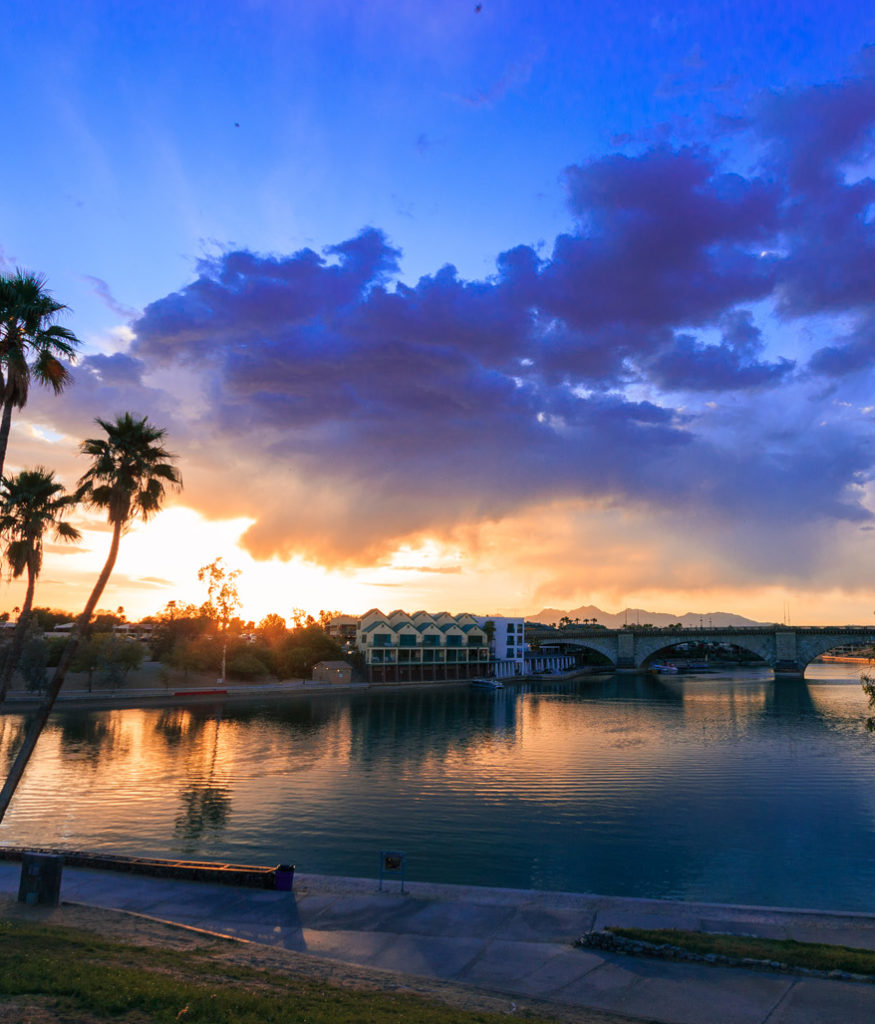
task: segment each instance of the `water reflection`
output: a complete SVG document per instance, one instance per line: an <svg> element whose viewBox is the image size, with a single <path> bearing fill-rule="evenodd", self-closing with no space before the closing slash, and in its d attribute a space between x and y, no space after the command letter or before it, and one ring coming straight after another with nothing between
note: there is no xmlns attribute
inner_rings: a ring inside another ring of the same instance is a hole
<svg viewBox="0 0 875 1024"><path fill-rule="evenodd" d="M212 706L199 706L195 708L170 708L160 711L154 730L171 749L197 741L206 727L221 719L223 712L223 705L217 704Z"/></svg>
<svg viewBox="0 0 875 1024"><path fill-rule="evenodd" d="M365 694L350 702L349 717L351 737L349 756L364 766L375 764L385 757L386 746L393 748L396 755L408 768L452 755L461 756L484 743L502 742L513 745L517 724L517 695L511 690L490 692L473 690L467 686L442 689L421 689L412 693Z"/></svg>
<svg viewBox="0 0 875 1024"><path fill-rule="evenodd" d="M0 762L3 766L4 774L8 773L10 767L24 738L27 726L27 720L22 716L0 715Z"/></svg>
<svg viewBox="0 0 875 1024"><path fill-rule="evenodd" d="M380 848L406 849L412 878L429 880L698 899L875 909L875 787L870 786L875 748L864 728L865 702L856 679L803 683L750 673L671 677L615 675L574 682L550 681L488 693L457 686L312 697L276 706L119 711L56 718L0 832L2 843L36 842L134 853L270 863L292 860L303 870L372 875ZM14 744L20 716L0 718L2 750Z"/></svg>
<svg viewBox="0 0 875 1024"><path fill-rule="evenodd" d="M93 769L97 767L101 759L111 754L121 754L116 748L119 741L118 722L113 723L110 716L84 713L65 713L50 723L49 732L57 728L61 750L64 758L78 758L83 763L90 764Z"/></svg>
<svg viewBox="0 0 875 1024"><path fill-rule="evenodd" d="M182 840L181 850L187 854L192 854L199 849L200 842L206 833L211 832L217 835L221 834L227 824L232 806L229 787L209 784L193 784L181 793L182 812L177 815L174 827L175 835Z"/></svg>
<svg viewBox="0 0 875 1024"><path fill-rule="evenodd" d="M766 698L764 706L764 713L786 721L795 725L802 719L806 719L808 724L818 721L822 722L822 717L813 701L808 683L803 680L776 678L766 687Z"/></svg>

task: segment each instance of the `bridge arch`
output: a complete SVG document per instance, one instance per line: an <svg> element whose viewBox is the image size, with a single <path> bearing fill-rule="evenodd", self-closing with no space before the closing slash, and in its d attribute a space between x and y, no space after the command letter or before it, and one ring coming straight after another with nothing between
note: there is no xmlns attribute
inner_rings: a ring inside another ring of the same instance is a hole
<svg viewBox="0 0 875 1024"><path fill-rule="evenodd" d="M646 669L648 663L658 654L669 651L680 644L692 642L691 636L676 636L670 639L663 636L640 637L635 649L635 669ZM750 636L741 636L731 640L732 645L755 655L763 660L769 667L774 668L773 645L770 637ZM701 642L715 642L707 637L698 637L694 640Z"/></svg>
<svg viewBox="0 0 875 1024"><path fill-rule="evenodd" d="M599 637L587 638L569 638L559 636L546 642L547 645L562 648L572 647L577 649L590 650L607 658L612 668L616 669L618 661L616 640L612 637L603 638Z"/></svg>

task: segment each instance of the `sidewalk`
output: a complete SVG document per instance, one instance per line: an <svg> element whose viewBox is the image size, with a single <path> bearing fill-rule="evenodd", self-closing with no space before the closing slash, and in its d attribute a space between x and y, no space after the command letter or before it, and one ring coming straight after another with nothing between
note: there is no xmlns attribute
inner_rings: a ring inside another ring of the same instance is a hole
<svg viewBox="0 0 875 1024"><path fill-rule="evenodd" d="M85 689L61 689L54 708L72 705L103 709L112 709L122 707L144 707L242 702L270 699L275 700L294 695L324 693L346 693L369 688L367 683L334 684L307 680L288 680L278 683L238 683L228 682L197 686L121 687L117 689L96 688L92 691ZM44 693L19 690L9 690L0 713L20 713L38 705L44 700Z"/></svg>
<svg viewBox="0 0 875 1024"><path fill-rule="evenodd" d="M786 937L875 949L875 916L840 914L417 883L407 883L404 895L395 880L380 893L375 880L296 874L293 894L64 867L61 900L127 911L240 939L331 958L345 963L452 981L508 996L541 999L568 1007L595 1009L647 1020L685 1024L870 1024L875 1020L875 985L632 957L573 948L571 944L581 933L608 925L656 926ZM0 860L0 893L17 896L21 864Z"/></svg>

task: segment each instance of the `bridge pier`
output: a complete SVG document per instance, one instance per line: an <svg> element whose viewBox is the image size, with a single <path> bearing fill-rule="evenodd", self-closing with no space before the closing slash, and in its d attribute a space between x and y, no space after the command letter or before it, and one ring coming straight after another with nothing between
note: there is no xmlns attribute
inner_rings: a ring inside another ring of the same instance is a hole
<svg viewBox="0 0 875 1024"><path fill-rule="evenodd" d="M773 667L774 676L783 680L804 680L805 676L804 671L804 667L797 662L787 660L783 660L776 663Z"/></svg>
<svg viewBox="0 0 875 1024"><path fill-rule="evenodd" d="M639 671L636 665L636 646L634 633L628 632L620 632L617 636L617 657L615 663L615 671L622 673L633 673Z"/></svg>

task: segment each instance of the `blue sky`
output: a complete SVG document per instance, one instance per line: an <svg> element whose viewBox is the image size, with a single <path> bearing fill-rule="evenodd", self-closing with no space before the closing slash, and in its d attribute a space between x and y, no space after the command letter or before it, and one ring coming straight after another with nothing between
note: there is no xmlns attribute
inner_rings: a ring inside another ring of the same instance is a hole
<svg viewBox="0 0 875 1024"><path fill-rule="evenodd" d="M603 10L563 4L455 3L13 4L0 47L8 88L0 230L1 266L39 270L73 313L66 322L85 342L74 386L60 401L36 395L15 429L9 464L46 463L75 478L75 441L91 433L93 418L131 408L168 427L187 485L160 545L142 538L144 564L122 565L113 600L147 612L189 588L197 566L221 551L250 574L253 614L298 606L388 606L531 612L542 606L637 605L678 613L726 608L772 621L790 604L796 621L868 621L872 613L872 251L875 20L862 5L619 4ZM89 571L87 557L57 555L46 580L46 603L74 605ZM160 564L174 534L191 557Z"/></svg>

